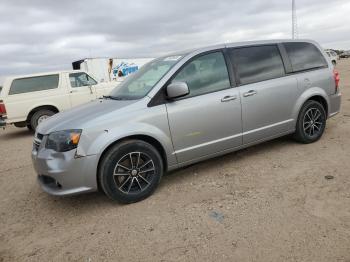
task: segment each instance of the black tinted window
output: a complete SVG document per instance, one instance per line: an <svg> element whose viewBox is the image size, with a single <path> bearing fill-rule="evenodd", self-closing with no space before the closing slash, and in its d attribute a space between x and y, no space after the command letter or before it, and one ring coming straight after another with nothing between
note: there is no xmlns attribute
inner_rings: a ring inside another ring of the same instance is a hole
<svg viewBox="0 0 350 262"><path fill-rule="evenodd" d="M212 92L222 90L230 87L230 83L227 69L224 57L221 52L215 52L198 57L194 59L183 68L176 76L173 80L173 82L186 82L189 88L190 92L189 96L194 96Z"/></svg>
<svg viewBox="0 0 350 262"><path fill-rule="evenodd" d="M290 59L292 66L294 72L316 68L325 67L327 66L327 63L320 51L317 47L310 43L300 42L292 42L288 43L284 43L285 48Z"/></svg>
<svg viewBox="0 0 350 262"><path fill-rule="evenodd" d="M50 75L34 77L17 79L13 80L13 81L10 88L9 95L24 93L44 90L53 89L58 87L59 75L57 74L55 75Z"/></svg>
<svg viewBox="0 0 350 262"><path fill-rule="evenodd" d="M240 82L242 84L247 84L266 80L281 77L285 75L283 63L278 49L274 44L270 46L249 47L234 49L231 52L231 58L236 65L237 72L239 76Z"/></svg>

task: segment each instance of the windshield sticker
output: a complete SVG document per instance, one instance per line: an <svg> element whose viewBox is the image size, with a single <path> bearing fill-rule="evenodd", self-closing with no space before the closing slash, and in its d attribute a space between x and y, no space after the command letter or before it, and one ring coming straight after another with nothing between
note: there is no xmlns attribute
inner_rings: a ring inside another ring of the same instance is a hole
<svg viewBox="0 0 350 262"><path fill-rule="evenodd" d="M163 60L166 61L176 61L180 59L182 57L180 56L169 56L171 57L167 57Z"/></svg>

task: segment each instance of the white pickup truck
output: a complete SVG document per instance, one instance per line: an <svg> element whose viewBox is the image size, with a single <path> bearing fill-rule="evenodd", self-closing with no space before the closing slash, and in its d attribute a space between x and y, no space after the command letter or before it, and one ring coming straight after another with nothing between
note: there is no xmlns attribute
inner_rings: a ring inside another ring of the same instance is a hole
<svg viewBox="0 0 350 262"><path fill-rule="evenodd" d="M27 127L34 131L39 123L52 115L59 112L109 94L112 89L119 83L117 82L99 83L85 72L75 70L73 71L65 71L36 74L12 77L7 78L4 83L3 88L0 94L0 127L4 127L9 124L13 124L17 127Z"/></svg>

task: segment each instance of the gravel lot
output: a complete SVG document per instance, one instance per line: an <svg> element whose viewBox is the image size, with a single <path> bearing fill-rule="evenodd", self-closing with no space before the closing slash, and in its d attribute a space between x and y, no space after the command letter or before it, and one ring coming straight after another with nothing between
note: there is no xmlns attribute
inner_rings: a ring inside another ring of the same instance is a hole
<svg viewBox="0 0 350 262"><path fill-rule="evenodd" d="M43 193L36 182L36 175L32 167L30 156L33 135L25 129L9 128L0 132L0 261L328 261L350 261L350 73L350 59L339 62L343 100L341 113L327 122L327 129L322 139L314 144L304 145L298 144L288 138L282 138L186 168L166 175L153 196L139 203L128 205L121 205L111 201L101 193L62 198L56 198ZM333 175L334 179L324 179L328 175Z"/></svg>

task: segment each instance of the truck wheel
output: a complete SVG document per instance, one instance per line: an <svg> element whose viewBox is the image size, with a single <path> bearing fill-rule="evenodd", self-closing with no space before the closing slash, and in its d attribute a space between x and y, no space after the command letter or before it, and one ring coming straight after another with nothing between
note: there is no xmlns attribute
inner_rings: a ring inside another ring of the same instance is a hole
<svg viewBox="0 0 350 262"><path fill-rule="evenodd" d="M316 101L310 100L305 103L302 108L299 114L296 126L296 131L294 134L294 139L299 142L306 144L310 143L315 142L320 139L325 129L326 123L326 113L324 107L320 103Z"/></svg>
<svg viewBox="0 0 350 262"><path fill-rule="evenodd" d="M30 124L31 128L35 131L38 125L46 119L55 114L53 111L45 109L43 109L38 111L33 114L30 120Z"/></svg>
<svg viewBox="0 0 350 262"><path fill-rule="evenodd" d="M99 177L99 183L105 194L112 199L124 203L131 203L143 200L152 194L157 187L161 179L163 172L163 161L158 151L150 144L140 140L127 140L113 146L104 156L100 164Z"/></svg>

